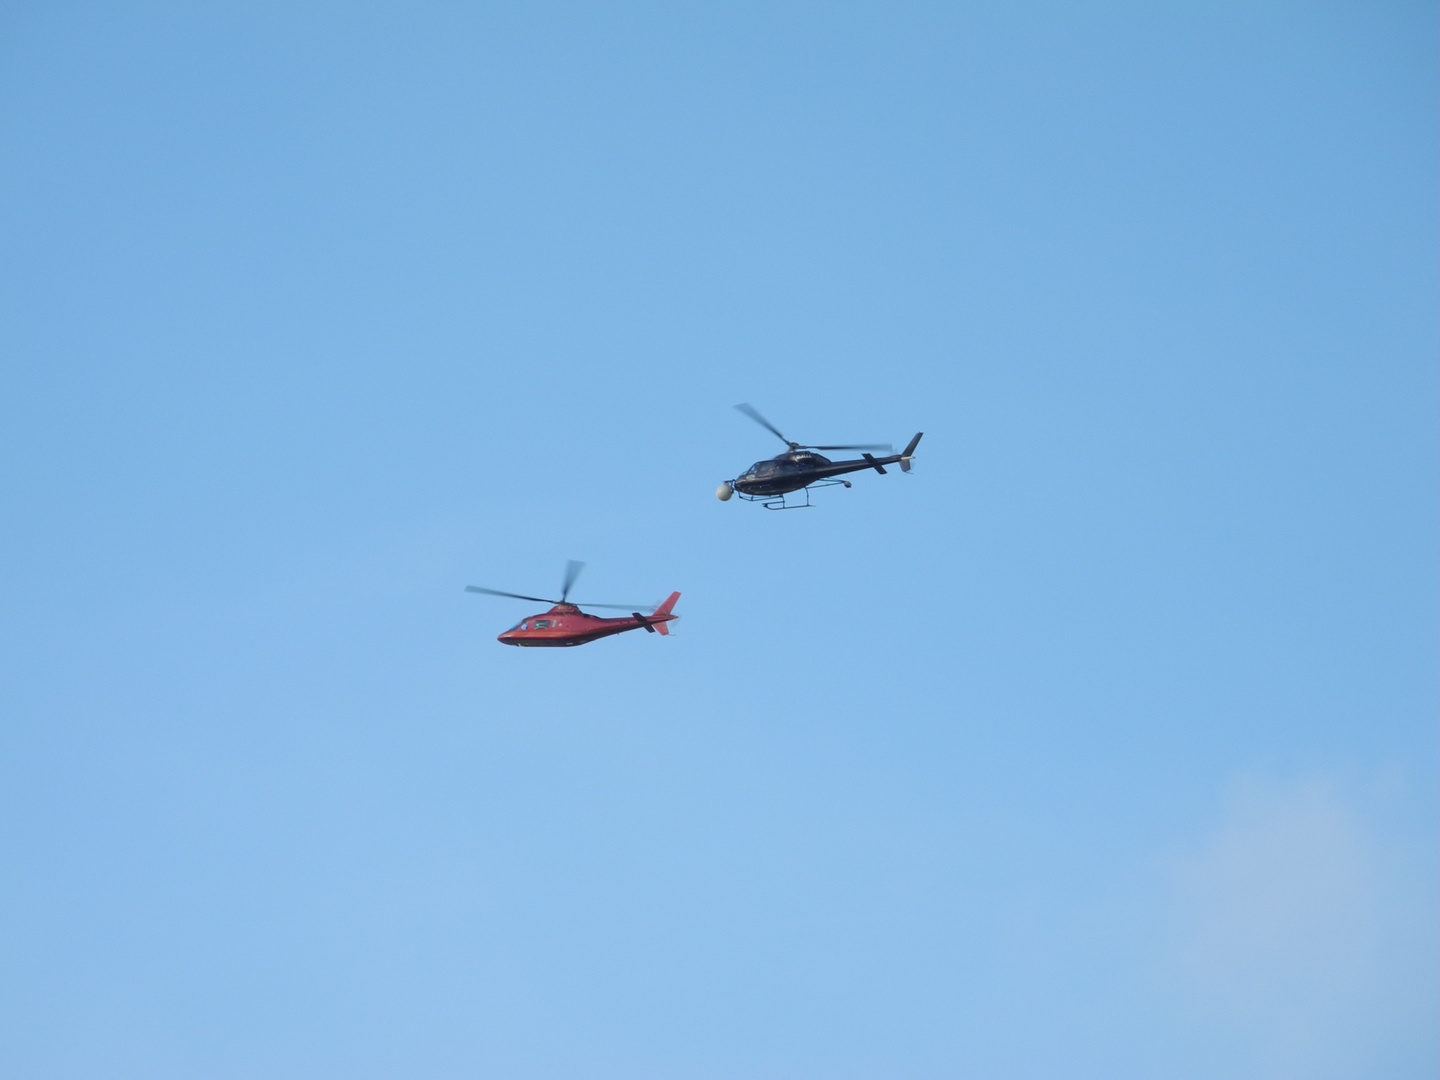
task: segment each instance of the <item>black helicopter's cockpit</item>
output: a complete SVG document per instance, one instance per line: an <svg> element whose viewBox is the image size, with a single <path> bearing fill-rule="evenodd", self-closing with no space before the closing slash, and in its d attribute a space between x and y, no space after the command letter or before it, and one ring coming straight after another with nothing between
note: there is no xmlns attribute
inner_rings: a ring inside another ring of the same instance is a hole
<svg viewBox="0 0 1440 1080"><path fill-rule="evenodd" d="M742 481L769 480L799 471L827 466L831 464L831 460L819 454L804 450L796 450L754 463L747 471L736 479Z"/></svg>
<svg viewBox="0 0 1440 1080"><path fill-rule="evenodd" d="M754 463L738 479L744 481L749 481L772 477L779 472L779 466L776 461L769 459Z"/></svg>

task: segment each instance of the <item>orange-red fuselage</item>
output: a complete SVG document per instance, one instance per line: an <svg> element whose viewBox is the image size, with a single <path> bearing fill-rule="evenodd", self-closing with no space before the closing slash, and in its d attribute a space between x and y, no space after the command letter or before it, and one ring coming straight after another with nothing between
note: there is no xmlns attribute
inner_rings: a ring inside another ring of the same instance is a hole
<svg viewBox="0 0 1440 1080"><path fill-rule="evenodd" d="M652 615L644 615L638 612L622 618L602 618L582 612L574 604L558 603L544 613L525 618L514 627L499 635L497 640L505 644L524 647L564 647L580 645L601 638L633 630L644 629L664 635L668 634L668 623L678 617L670 612L679 597L679 592L672 594Z"/></svg>

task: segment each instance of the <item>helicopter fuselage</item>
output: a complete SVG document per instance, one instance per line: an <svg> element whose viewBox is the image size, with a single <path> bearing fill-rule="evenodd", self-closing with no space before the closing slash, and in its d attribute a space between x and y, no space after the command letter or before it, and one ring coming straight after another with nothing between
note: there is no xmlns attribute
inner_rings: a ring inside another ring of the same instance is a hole
<svg viewBox="0 0 1440 1080"><path fill-rule="evenodd" d="M804 449L789 451L754 464L744 473L729 483L734 490L746 496L773 497L800 490L816 482L871 468L883 474L885 465L899 464L908 467L909 454L893 454L880 457L869 455L861 459L833 461L818 453Z"/></svg>
<svg viewBox="0 0 1440 1080"><path fill-rule="evenodd" d="M567 647L581 645L601 638L639 629L668 634L667 623L679 617L670 612L680 594L675 593L651 615L634 614L619 618L602 618L583 612L573 603L558 603L544 613L530 616L498 636L497 640L504 644L523 647Z"/></svg>

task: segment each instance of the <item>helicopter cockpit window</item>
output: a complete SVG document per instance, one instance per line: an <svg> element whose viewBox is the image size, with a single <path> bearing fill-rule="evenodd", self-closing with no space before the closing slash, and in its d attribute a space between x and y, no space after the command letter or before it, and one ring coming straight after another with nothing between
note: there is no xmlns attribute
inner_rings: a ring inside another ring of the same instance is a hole
<svg viewBox="0 0 1440 1080"><path fill-rule="evenodd" d="M750 473L755 476L760 477L769 475L776 471L776 463L772 460L766 460L755 463L750 469Z"/></svg>
<svg viewBox="0 0 1440 1080"><path fill-rule="evenodd" d="M533 629L539 630L542 629L547 629L551 627L551 620L545 619L536 619L533 624Z"/></svg>

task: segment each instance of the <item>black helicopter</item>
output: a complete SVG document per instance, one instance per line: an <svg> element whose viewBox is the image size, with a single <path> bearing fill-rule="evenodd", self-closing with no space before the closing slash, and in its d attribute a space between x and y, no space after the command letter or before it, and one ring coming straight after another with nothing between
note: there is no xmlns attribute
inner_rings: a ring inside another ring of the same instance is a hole
<svg viewBox="0 0 1440 1080"><path fill-rule="evenodd" d="M924 432L917 433L902 453L894 455L891 444L872 444L808 446L791 441L749 404L738 404L735 408L757 422L786 443L788 450L772 459L757 462L739 477L721 484L716 493L718 500L727 501L735 494L748 501L760 501L768 509L775 510L808 507L810 488L839 485L850 488L851 482L838 478L844 474L872 468L883 475L887 472L884 466L898 463L902 471L909 473L913 454ZM832 461L816 452L822 450L858 450L863 452L860 459ZM786 502L788 493L805 490L805 502ZM875 457L870 451L888 451L885 457Z"/></svg>

